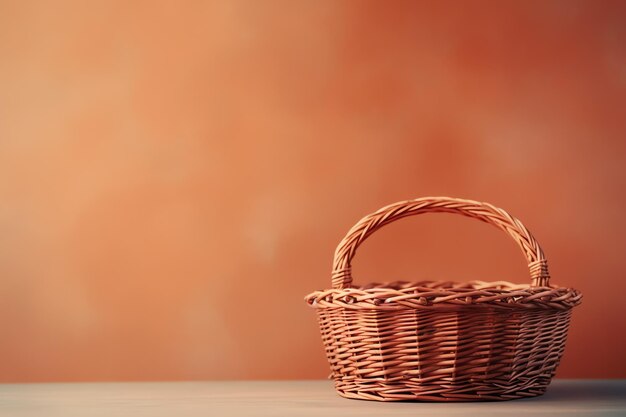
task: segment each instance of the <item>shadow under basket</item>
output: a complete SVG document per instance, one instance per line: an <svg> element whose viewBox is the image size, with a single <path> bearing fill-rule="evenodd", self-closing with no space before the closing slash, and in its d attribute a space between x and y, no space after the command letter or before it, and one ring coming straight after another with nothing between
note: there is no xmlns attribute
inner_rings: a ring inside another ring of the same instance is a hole
<svg viewBox="0 0 626 417"><path fill-rule="evenodd" d="M386 401L474 401L505 400L537 396L544 393L554 374L563 354L572 308L580 303L581 295L577 290L550 286L547 263L537 242L523 225L505 212L486 203L443 197L429 197L393 204L367 216L353 227L336 249L332 279L333 289L312 292L304 300L316 309L323 341L337 392L346 398ZM358 246L375 230L399 218L427 212L449 212L458 213L490 223L506 231L516 240L528 259L532 283L523 285L503 281L493 282L474 281L465 283L436 281L400 282L352 286L351 261Z"/></svg>

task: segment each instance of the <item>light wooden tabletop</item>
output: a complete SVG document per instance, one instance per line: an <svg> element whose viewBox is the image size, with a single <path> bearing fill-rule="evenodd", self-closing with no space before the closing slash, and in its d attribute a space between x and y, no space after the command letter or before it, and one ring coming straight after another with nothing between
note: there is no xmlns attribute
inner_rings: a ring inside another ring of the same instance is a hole
<svg viewBox="0 0 626 417"><path fill-rule="evenodd" d="M386 403L344 399L336 395L330 381L270 381L116 383L57 383L35 384L0 384L0 416L14 417L133 416L201 417L220 416L360 416L465 416L469 415L494 416L570 415L591 416L626 416L626 380L555 380L543 397L502 402L476 403Z"/></svg>

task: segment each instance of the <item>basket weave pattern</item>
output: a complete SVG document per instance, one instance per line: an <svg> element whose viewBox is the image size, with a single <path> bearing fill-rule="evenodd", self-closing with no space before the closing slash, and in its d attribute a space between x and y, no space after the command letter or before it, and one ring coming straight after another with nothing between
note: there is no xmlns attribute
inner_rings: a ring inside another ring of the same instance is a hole
<svg viewBox="0 0 626 417"><path fill-rule="evenodd" d="M504 211L486 203L445 197L429 197L392 204L360 220L339 244L334 257L331 289L311 293L305 299L317 312L324 345L337 391L341 395L348 398L388 401L412 400L437 401L504 400L540 395L544 392L554 374L563 353L572 308L580 303L581 294L573 289L550 286L547 264L543 252L531 233L517 220ZM395 282L353 287L350 264L359 245L376 230L400 218L428 212L448 212L461 214L492 224L506 232L518 243L528 262L532 285L519 285L504 281L492 282L476 281L461 283L447 281Z"/></svg>

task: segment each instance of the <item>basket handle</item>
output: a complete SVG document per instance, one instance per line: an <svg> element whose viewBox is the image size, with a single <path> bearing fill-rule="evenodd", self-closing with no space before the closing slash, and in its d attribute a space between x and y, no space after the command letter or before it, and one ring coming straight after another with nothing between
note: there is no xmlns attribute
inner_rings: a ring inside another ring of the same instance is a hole
<svg viewBox="0 0 626 417"><path fill-rule="evenodd" d="M521 222L504 211L487 203L448 197L425 197L392 204L382 208L375 212L363 218L355 225L349 231L336 248L333 264L332 279L332 286L336 289L350 288L352 286L351 263L358 247L375 231L392 222L404 217L432 212L446 212L459 214L477 219L495 226L507 232L517 243L524 253L527 260L533 287L547 287L550 279L546 260L543 252L537 241Z"/></svg>

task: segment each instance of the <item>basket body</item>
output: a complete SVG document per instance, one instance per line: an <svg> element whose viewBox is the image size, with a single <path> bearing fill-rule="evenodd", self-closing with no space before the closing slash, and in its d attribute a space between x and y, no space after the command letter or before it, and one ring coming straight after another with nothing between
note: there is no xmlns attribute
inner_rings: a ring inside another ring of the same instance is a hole
<svg viewBox="0 0 626 417"><path fill-rule="evenodd" d="M323 341L337 392L346 398L392 401L412 400L437 401L504 400L541 395L554 375L564 350L571 310L513 309L484 306L470 306L450 310L405 308L397 310L335 308L319 308L317 312Z"/></svg>

